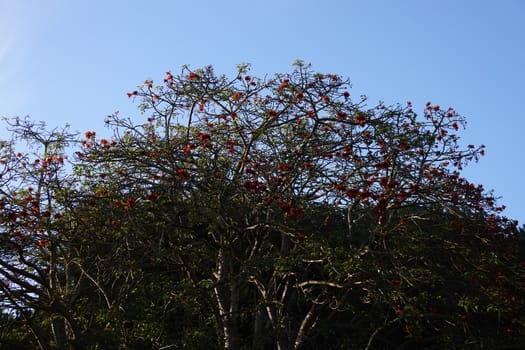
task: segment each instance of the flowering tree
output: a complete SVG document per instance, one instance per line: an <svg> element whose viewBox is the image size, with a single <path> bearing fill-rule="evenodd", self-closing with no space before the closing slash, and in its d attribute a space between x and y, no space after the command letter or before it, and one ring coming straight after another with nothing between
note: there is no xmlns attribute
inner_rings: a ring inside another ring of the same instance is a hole
<svg viewBox="0 0 525 350"><path fill-rule="evenodd" d="M65 149L75 138L66 129L46 131L43 124L38 124L26 119L15 118L6 122L13 133L13 140L1 144L0 206L1 249L0 268L0 301L5 312L13 313L25 321L26 332L32 334L39 348L46 349L50 337L59 349L81 331L69 307L74 303L82 279L65 246L65 236L71 229L63 219L64 213L75 200L70 195L74 182L65 169L66 160ZM14 141L21 141L27 144L23 151L16 151ZM43 315L49 315L49 322L46 327L41 323Z"/></svg>
<svg viewBox="0 0 525 350"><path fill-rule="evenodd" d="M94 130L86 132L75 157L71 175L76 180L66 187L63 180L49 183L49 221L40 236L22 234L34 240L32 251L18 248L16 257L36 261L43 266L52 266L36 252L57 252L57 272L75 271L75 278L61 278L56 286L69 286L68 293L57 294L69 312L60 313L64 331L74 329L75 339L109 346L162 348L187 345L233 349L242 347L288 349L313 348L339 340L335 347L388 347L471 342L487 345L496 338L477 322L484 315L500 315L489 325L502 339L499 346L524 329L520 313L524 273L514 255L518 247L511 238L515 223L501 216L493 194L459 176L462 167L484 155L484 146L460 147L457 132L466 125L464 118L452 110L428 103L419 118L408 101L406 105L366 107L364 99L352 99L348 81L337 75L316 73L299 61L292 72L264 79L251 76L247 65L240 66L234 79L216 75L211 67L195 70L184 67L179 75L168 72L158 87L150 80L126 95L138 101L143 120L122 117L116 112L105 120L113 136L101 139ZM18 264L12 259L3 265L2 277L16 283L3 289L7 298L13 291L43 285L41 278L28 284L10 277ZM3 229L10 233L6 245L21 247L16 231L23 221L13 218L12 203L3 210ZM27 307L29 300L19 302L6 298L12 307ZM7 162L21 162L12 152L4 157ZM4 188L21 181L4 177ZM56 151L53 160L60 162Z"/></svg>
<svg viewBox="0 0 525 350"><path fill-rule="evenodd" d="M437 218L456 230L482 234L504 233L513 225L497 214L504 208L497 207L493 196L459 176L462 166L484 154L484 146L459 149L457 132L466 123L454 110L427 103L422 119L416 116L409 101L406 106L364 108L364 100L352 101L348 82L337 75L313 73L308 66L298 61L293 72L265 80L249 76L247 66L240 66L238 76L231 80L215 74L211 67L193 71L185 66L179 76L167 72L161 87L148 80L139 89L128 93L128 97L139 100L144 122L135 123L115 113L105 121L115 131L113 140L97 139L94 132L86 133L83 157L91 184L104 197L117 195L114 205L124 213L146 206L158 218L154 203L163 208L155 234L159 246L165 244L177 247L176 262L193 285L215 309L225 348L239 348L242 329L252 324L251 340L255 346L264 346L271 338L277 348L300 348L321 318L342 309L344 305L371 288L370 276L362 264L364 256L376 257L380 248L392 254L390 237L402 235L407 225L419 225ZM132 219L122 214L121 219L129 223ZM168 202L169 212L163 211Z"/></svg>

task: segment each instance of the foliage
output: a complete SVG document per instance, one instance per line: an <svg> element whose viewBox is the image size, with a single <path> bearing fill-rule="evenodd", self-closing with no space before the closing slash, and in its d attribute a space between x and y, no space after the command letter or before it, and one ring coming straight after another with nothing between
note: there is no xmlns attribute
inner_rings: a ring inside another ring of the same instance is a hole
<svg viewBox="0 0 525 350"><path fill-rule="evenodd" d="M460 148L458 132L466 122L456 111L428 103L420 119L410 105L366 107L364 99L352 100L348 81L335 74L318 74L299 61L292 72L265 79L250 76L248 66L240 65L235 79L216 75L211 67L195 70L184 67L178 76L168 72L160 87L148 81L127 96L138 101L144 120L137 122L116 113L105 119L113 138L98 138L94 131L86 132L72 158L65 158L66 147L76 139L65 130L48 132L24 119L10 125L14 132L40 147L26 154L17 154L12 143L4 143L0 223L2 228L1 297L3 307L16 313L2 323L10 326L9 335L38 348L124 348L140 349L183 348L271 349L348 348L451 348L500 347L525 343L523 309L524 274L514 222L502 216L493 194L459 176L462 168L484 154L484 146ZM16 336L23 326L31 331L33 340Z"/></svg>

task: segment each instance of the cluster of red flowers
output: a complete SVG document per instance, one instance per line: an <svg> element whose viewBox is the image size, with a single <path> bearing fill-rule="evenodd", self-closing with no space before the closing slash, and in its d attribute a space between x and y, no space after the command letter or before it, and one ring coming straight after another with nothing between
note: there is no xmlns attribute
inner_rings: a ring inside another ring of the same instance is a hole
<svg viewBox="0 0 525 350"><path fill-rule="evenodd" d="M179 168L181 169L177 169L176 172L179 178L183 180L185 180L189 178L190 176L189 172L185 169Z"/></svg>
<svg viewBox="0 0 525 350"><path fill-rule="evenodd" d="M126 93L126 95L129 97L127 98L132 98L130 97L138 95L138 91L134 90L134 91Z"/></svg>
<svg viewBox="0 0 525 350"><path fill-rule="evenodd" d="M366 124L366 118L363 114L359 113L355 116L355 122L360 126L365 126Z"/></svg>
<svg viewBox="0 0 525 350"><path fill-rule="evenodd" d="M283 91L285 89L289 86L289 79L283 79L283 80L279 86L278 89L279 91Z"/></svg>
<svg viewBox="0 0 525 350"><path fill-rule="evenodd" d="M191 81L193 81L199 79L200 77L199 75L193 72L189 72L188 76L188 80Z"/></svg>
<svg viewBox="0 0 525 350"><path fill-rule="evenodd" d="M207 103L207 100L205 99L201 99L199 103L199 110L200 112L204 112L206 103Z"/></svg>
<svg viewBox="0 0 525 350"><path fill-rule="evenodd" d="M232 98L233 101L237 101L241 99L243 95L242 93L238 92L237 92L233 94L231 98Z"/></svg>
<svg viewBox="0 0 525 350"><path fill-rule="evenodd" d="M197 134L197 138L202 142L206 142L206 143L211 141L211 136L212 135L200 132Z"/></svg>
<svg viewBox="0 0 525 350"><path fill-rule="evenodd" d="M187 155L189 155L191 154L193 149L196 148L196 145L192 143L189 143L189 144L182 147L182 151Z"/></svg>
<svg viewBox="0 0 525 350"><path fill-rule="evenodd" d="M197 137L202 143L202 147L206 149L210 149L212 148L211 139L211 135L206 133L199 132L197 135Z"/></svg>
<svg viewBox="0 0 525 350"><path fill-rule="evenodd" d="M109 141L108 139L102 138L101 138L99 142L102 147L107 149L108 148L112 147L110 146L114 146L118 143L114 140Z"/></svg>
<svg viewBox="0 0 525 350"><path fill-rule="evenodd" d="M280 206L281 210L287 218L294 218L298 221L299 221L303 218L304 214L304 209L300 207L295 207L293 206L289 203L281 203Z"/></svg>
<svg viewBox="0 0 525 350"><path fill-rule="evenodd" d="M293 164L287 163L282 163L278 165L278 171L282 173L292 171L294 167Z"/></svg>
<svg viewBox="0 0 525 350"><path fill-rule="evenodd" d="M267 188L266 185L258 180L248 180L244 182L243 187L247 190L255 194L255 193L259 193L265 191L266 191Z"/></svg>

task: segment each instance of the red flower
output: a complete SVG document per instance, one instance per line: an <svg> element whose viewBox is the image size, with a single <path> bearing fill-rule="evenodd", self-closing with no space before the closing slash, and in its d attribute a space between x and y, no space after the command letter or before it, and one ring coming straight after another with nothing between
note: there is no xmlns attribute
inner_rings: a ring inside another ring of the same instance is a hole
<svg viewBox="0 0 525 350"><path fill-rule="evenodd" d="M248 180L244 182L243 187L247 190L253 193L255 193L266 190L266 185L257 180Z"/></svg>
<svg viewBox="0 0 525 350"><path fill-rule="evenodd" d="M348 116L346 113L339 111L337 113L337 119L341 121L345 120Z"/></svg>
<svg viewBox="0 0 525 350"><path fill-rule="evenodd" d="M406 151L409 147L408 142L407 144L406 140L400 140L399 144L399 148L404 151Z"/></svg>
<svg viewBox="0 0 525 350"><path fill-rule="evenodd" d="M283 91L285 88L289 86L289 79L284 79L280 85L279 85L278 89L279 91Z"/></svg>
<svg viewBox="0 0 525 350"><path fill-rule="evenodd" d="M157 194L153 193L149 195L148 198L151 202L155 202L157 199L158 201L159 195Z"/></svg>
<svg viewBox="0 0 525 350"><path fill-rule="evenodd" d="M125 210L129 210L135 205L136 201L136 200L132 198L128 198L127 200L126 198L126 203L124 207Z"/></svg>
<svg viewBox="0 0 525 350"><path fill-rule="evenodd" d="M206 143L210 142L211 138L212 137L208 134L203 133L199 132L197 135L197 137L201 142Z"/></svg>
<svg viewBox="0 0 525 350"><path fill-rule="evenodd" d="M200 112L204 112L204 108L207 101L206 99L201 99L199 105L199 110Z"/></svg>
<svg viewBox="0 0 525 350"><path fill-rule="evenodd" d="M251 175L256 176L258 175L256 171L254 169L250 168L249 168L245 170L245 173Z"/></svg>
<svg viewBox="0 0 525 350"><path fill-rule="evenodd" d="M325 102L329 102L330 100L329 96L324 95L322 98L322 101Z"/></svg>
<svg viewBox="0 0 525 350"><path fill-rule="evenodd" d="M276 118L277 116L277 112L273 111L274 110L269 110L267 113L269 118L272 119Z"/></svg>
<svg viewBox="0 0 525 350"><path fill-rule="evenodd" d="M380 182L381 186L385 189L389 189L389 178L387 177L382 177L379 182Z"/></svg>
<svg viewBox="0 0 525 350"><path fill-rule="evenodd" d="M279 164L278 169L279 167L279 171L284 172L289 171L293 169L293 165L289 164L281 163L283 164Z"/></svg>
<svg viewBox="0 0 525 350"><path fill-rule="evenodd" d="M104 148L108 148L109 146L109 141L107 139L103 138L101 140L100 138L100 143Z"/></svg>
<svg viewBox="0 0 525 350"><path fill-rule="evenodd" d="M188 80L192 81L200 78L199 75L195 74L197 73L191 72L188 75Z"/></svg>
<svg viewBox="0 0 525 350"><path fill-rule="evenodd" d="M291 204L287 203L281 203L280 206L282 211L286 217L290 218L294 218L294 216L297 221L299 221L303 218L304 214L304 209L299 207L293 207Z"/></svg>
<svg viewBox="0 0 525 350"><path fill-rule="evenodd" d="M373 195L372 194L369 190L361 190L359 194L359 198L362 200L364 200L369 198Z"/></svg>
<svg viewBox="0 0 525 350"><path fill-rule="evenodd" d="M294 208L294 209L293 213L297 221L299 221L303 218L304 214L304 209L299 207L298 208Z"/></svg>
<svg viewBox="0 0 525 350"><path fill-rule="evenodd" d="M85 138L89 139L95 136L96 134L95 132L91 131L86 131L85 134Z"/></svg>
<svg viewBox="0 0 525 350"><path fill-rule="evenodd" d="M345 97L346 99L350 97L350 93L347 91L343 92L344 99Z"/></svg>
<svg viewBox="0 0 525 350"><path fill-rule="evenodd" d="M237 101L242 98L243 94L239 92L237 92L233 94L231 98L232 98L233 101Z"/></svg>
<svg viewBox="0 0 525 350"><path fill-rule="evenodd" d="M366 120L365 116L364 116L361 114L357 114L355 117L355 121L358 125L363 126L366 124Z"/></svg>
<svg viewBox="0 0 525 350"><path fill-rule="evenodd" d="M190 176L189 172L185 169L177 169L177 171L176 172L180 179L184 180L189 178Z"/></svg>

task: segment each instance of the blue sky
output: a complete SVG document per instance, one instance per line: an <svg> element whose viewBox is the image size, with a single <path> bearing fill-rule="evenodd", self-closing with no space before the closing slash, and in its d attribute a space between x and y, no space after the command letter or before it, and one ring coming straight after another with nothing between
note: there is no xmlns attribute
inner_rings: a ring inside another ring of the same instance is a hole
<svg viewBox="0 0 525 350"><path fill-rule="evenodd" d="M367 94L370 106L381 100L389 104L411 100L421 112L427 100L445 107L452 106L468 120L467 130L462 133L463 143L486 144L488 153L480 162L465 169L463 175L502 196L501 203L507 205L506 215L525 223L524 186L525 118L523 114L525 97L525 1L517 0L375 0L365 1L345 0L250 0L136 1L0 0L0 116L28 115L37 120L44 120L52 127L70 123L75 130L103 131L104 117L116 110L127 115L139 114L124 94L148 78L160 80L168 69L177 72L184 63L196 67L212 64L219 73L234 74L236 63L251 62L254 74L262 75L289 71L295 58L310 62L317 71L337 73L350 78L353 84L353 95ZM0 129L0 136L5 137L5 131Z"/></svg>

